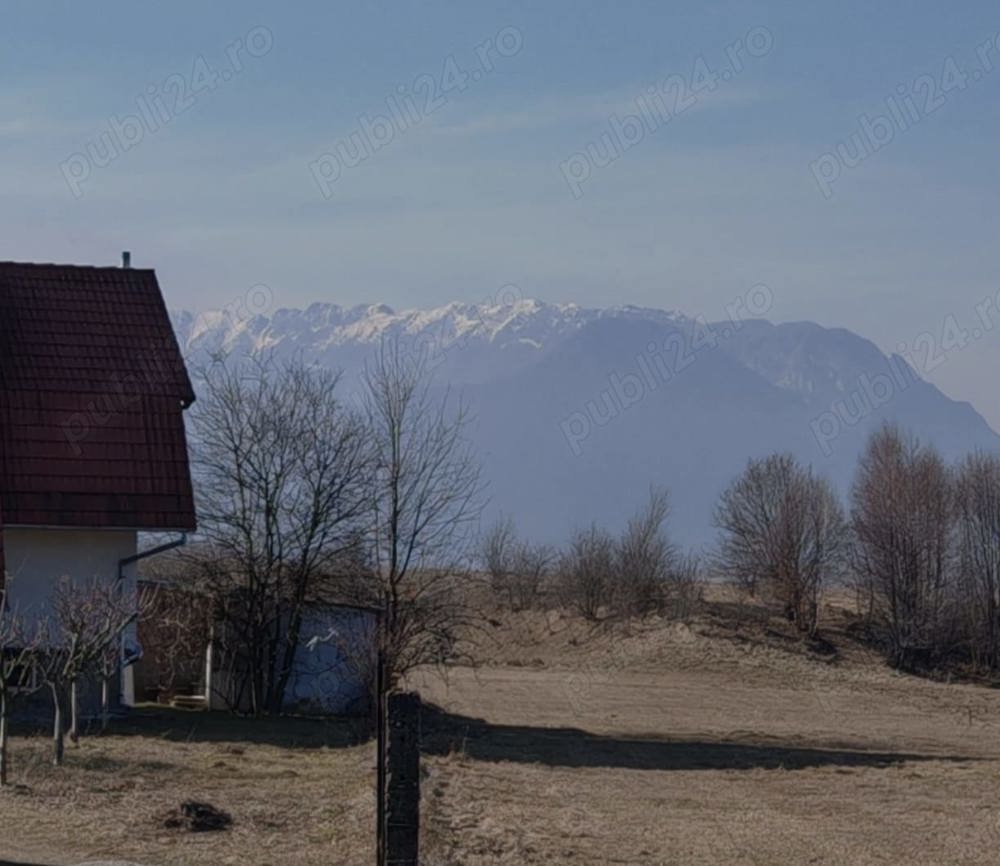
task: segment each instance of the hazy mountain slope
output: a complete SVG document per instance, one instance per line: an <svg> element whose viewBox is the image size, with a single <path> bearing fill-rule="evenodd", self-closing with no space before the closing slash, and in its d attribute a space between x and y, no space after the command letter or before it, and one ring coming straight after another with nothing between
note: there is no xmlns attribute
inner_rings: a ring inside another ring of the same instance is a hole
<svg viewBox="0 0 1000 866"><path fill-rule="evenodd" d="M224 314L175 314L177 332L189 359L196 363L221 350L238 354L264 348L345 370L349 386L380 340L394 338L426 358L440 384L453 383L472 404L477 420L470 431L482 455L491 493L491 511L514 514L526 535L560 542L572 528L594 520L616 528L644 497L650 484L667 484L674 500L673 528L679 540L695 545L711 540L711 508L719 492L750 457L788 449L848 490L856 457L870 431L888 419L896 420L953 457L973 448L998 449L1000 439L968 404L954 402L917 376L901 359L885 357L873 343L847 331L804 322L776 325L758 320L702 326L676 313L627 307L601 310L522 300L489 306L453 304L435 310L396 312L385 306L343 308L326 303L237 321Z"/></svg>

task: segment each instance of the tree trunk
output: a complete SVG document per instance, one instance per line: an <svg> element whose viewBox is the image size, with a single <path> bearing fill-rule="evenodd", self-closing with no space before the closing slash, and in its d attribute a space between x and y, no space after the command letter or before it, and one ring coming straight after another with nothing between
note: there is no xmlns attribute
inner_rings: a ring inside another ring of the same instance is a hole
<svg viewBox="0 0 1000 866"><path fill-rule="evenodd" d="M285 647L282 656L282 666L273 689L269 711L270 715L280 715L284 705L284 699L296 657L302 626L302 609L300 605L290 614L288 628L285 637Z"/></svg>
<svg viewBox="0 0 1000 866"><path fill-rule="evenodd" d="M6 786L8 781L8 702L5 688L0 696L0 787Z"/></svg>
<svg viewBox="0 0 1000 866"><path fill-rule="evenodd" d="M109 724L110 710L110 678L106 676L102 678L101 705L101 731L106 732Z"/></svg>
<svg viewBox="0 0 1000 866"><path fill-rule="evenodd" d="M78 695L78 685L76 679L70 682L70 718L69 739L74 745L78 743L79 737L79 718Z"/></svg>
<svg viewBox="0 0 1000 866"><path fill-rule="evenodd" d="M58 685L52 684L51 687L53 702L53 713L54 717L53 730L53 765L60 768L63 764L64 752L63 706L63 699Z"/></svg>
<svg viewBox="0 0 1000 866"><path fill-rule="evenodd" d="M205 651L205 709L209 711L212 709L213 699L213 679L215 636L215 626L213 621L209 626L209 631L208 644Z"/></svg>

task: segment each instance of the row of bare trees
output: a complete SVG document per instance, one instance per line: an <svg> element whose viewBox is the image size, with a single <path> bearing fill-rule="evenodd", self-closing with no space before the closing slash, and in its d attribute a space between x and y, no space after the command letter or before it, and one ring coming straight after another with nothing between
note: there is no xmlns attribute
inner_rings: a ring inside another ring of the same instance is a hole
<svg viewBox="0 0 1000 866"><path fill-rule="evenodd" d="M827 586L853 586L867 624L893 665L905 669L924 668L952 662L966 663L981 671L1000 672L1000 456L975 453L951 468L937 451L888 425L872 436L859 462L846 513L830 484L786 454L750 461L744 473L722 493L714 515L720 538L713 562L718 573L780 604L789 620L811 635L817 630L820 593Z"/></svg>
<svg viewBox="0 0 1000 866"><path fill-rule="evenodd" d="M549 584L557 559L557 552L547 545L530 542L519 538L514 520L508 516L500 519L485 531L480 540L477 561L488 577L493 593L514 611L526 610L539 606L549 589Z"/></svg>
<svg viewBox="0 0 1000 866"><path fill-rule="evenodd" d="M629 619L654 613L681 618L689 616L701 591L698 560L681 554L667 537L666 526L670 511L667 491L653 488L646 505L635 514L618 537L596 525L577 531L563 551L519 539L511 518L502 519L482 536L478 557L496 595L514 610L556 605L574 610L587 620Z"/></svg>
<svg viewBox="0 0 1000 866"><path fill-rule="evenodd" d="M853 537L852 569L864 611L894 665L907 669L932 667L955 662L969 664L976 670L993 673L1000 668L1000 456L976 453L950 468L935 450L889 426L874 435L862 457L851 496Z"/></svg>
<svg viewBox="0 0 1000 866"><path fill-rule="evenodd" d="M960 464L955 477L955 496L953 513L957 524L955 543L957 561L955 566L965 601L966 638L969 657L975 667L993 672L1000 670L1000 457L973 453Z"/></svg>
<svg viewBox="0 0 1000 866"><path fill-rule="evenodd" d="M217 362L202 372L204 387L192 415L200 531L206 542L189 562L196 590L206 597L221 621L218 638L236 682L231 701L257 715L279 713L301 644L303 623L311 606L344 601L373 608L381 618L380 640L389 684L394 684L413 666L443 661L453 651L462 619L461 577L468 531L477 520L482 489L478 466L465 440L467 412L447 391L435 391L420 357L387 342L363 373L358 394L346 397L340 376L297 361L284 363L267 356Z"/></svg>

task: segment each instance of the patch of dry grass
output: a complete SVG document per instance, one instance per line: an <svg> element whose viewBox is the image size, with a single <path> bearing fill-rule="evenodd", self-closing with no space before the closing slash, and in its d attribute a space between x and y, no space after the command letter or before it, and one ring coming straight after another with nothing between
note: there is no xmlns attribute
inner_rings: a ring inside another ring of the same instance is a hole
<svg viewBox="0 0 1000 866"><path fill-rule="evenodd" d="M14 781L20 786L0 798L3 827L0 857L62 864L101 858L128 859L159 864L291 864L368 863L372 860L371 829L373 825L373 749L358 742L357 731L347 724L292 719L256 722L215 714L145 710L106 736L88 737L67 750L66 766L57 770L49 764L49 742L44 736L16 737L13 743ZM164 816L183 801L191 799L210 803L234 816L231 831L195 834L164 828Z"/></svg>
<svg viewBox="0 0 1000 866"><path fill-rule="evenodd" d="M466 866L478 864L803 864L995 864L998 833L994 805L1000 793L1000 696L967 686L946 686L903 678L891 688L849 681L819 693L718 673L618 674L582 695L567 692L566 674L518 669L454 672L447 686L428 680L423 689L445 708L445 738L436 745L431 731L424 799L425 842L435 863ZM963 708L971 702L981 709L970 724Z"/></svg>

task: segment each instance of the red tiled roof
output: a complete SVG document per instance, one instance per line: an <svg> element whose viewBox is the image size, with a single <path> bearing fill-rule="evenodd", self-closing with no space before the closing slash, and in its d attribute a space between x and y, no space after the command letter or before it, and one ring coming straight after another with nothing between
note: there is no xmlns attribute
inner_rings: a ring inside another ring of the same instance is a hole
<svg viewBox="0 0 1000 866"><path fill-rule="evenodd" d="M115 527L157 530L192 530L195 518L182 412L195 398L153 270L8 263L0 262L0 514L5 525Z"/></svg>

